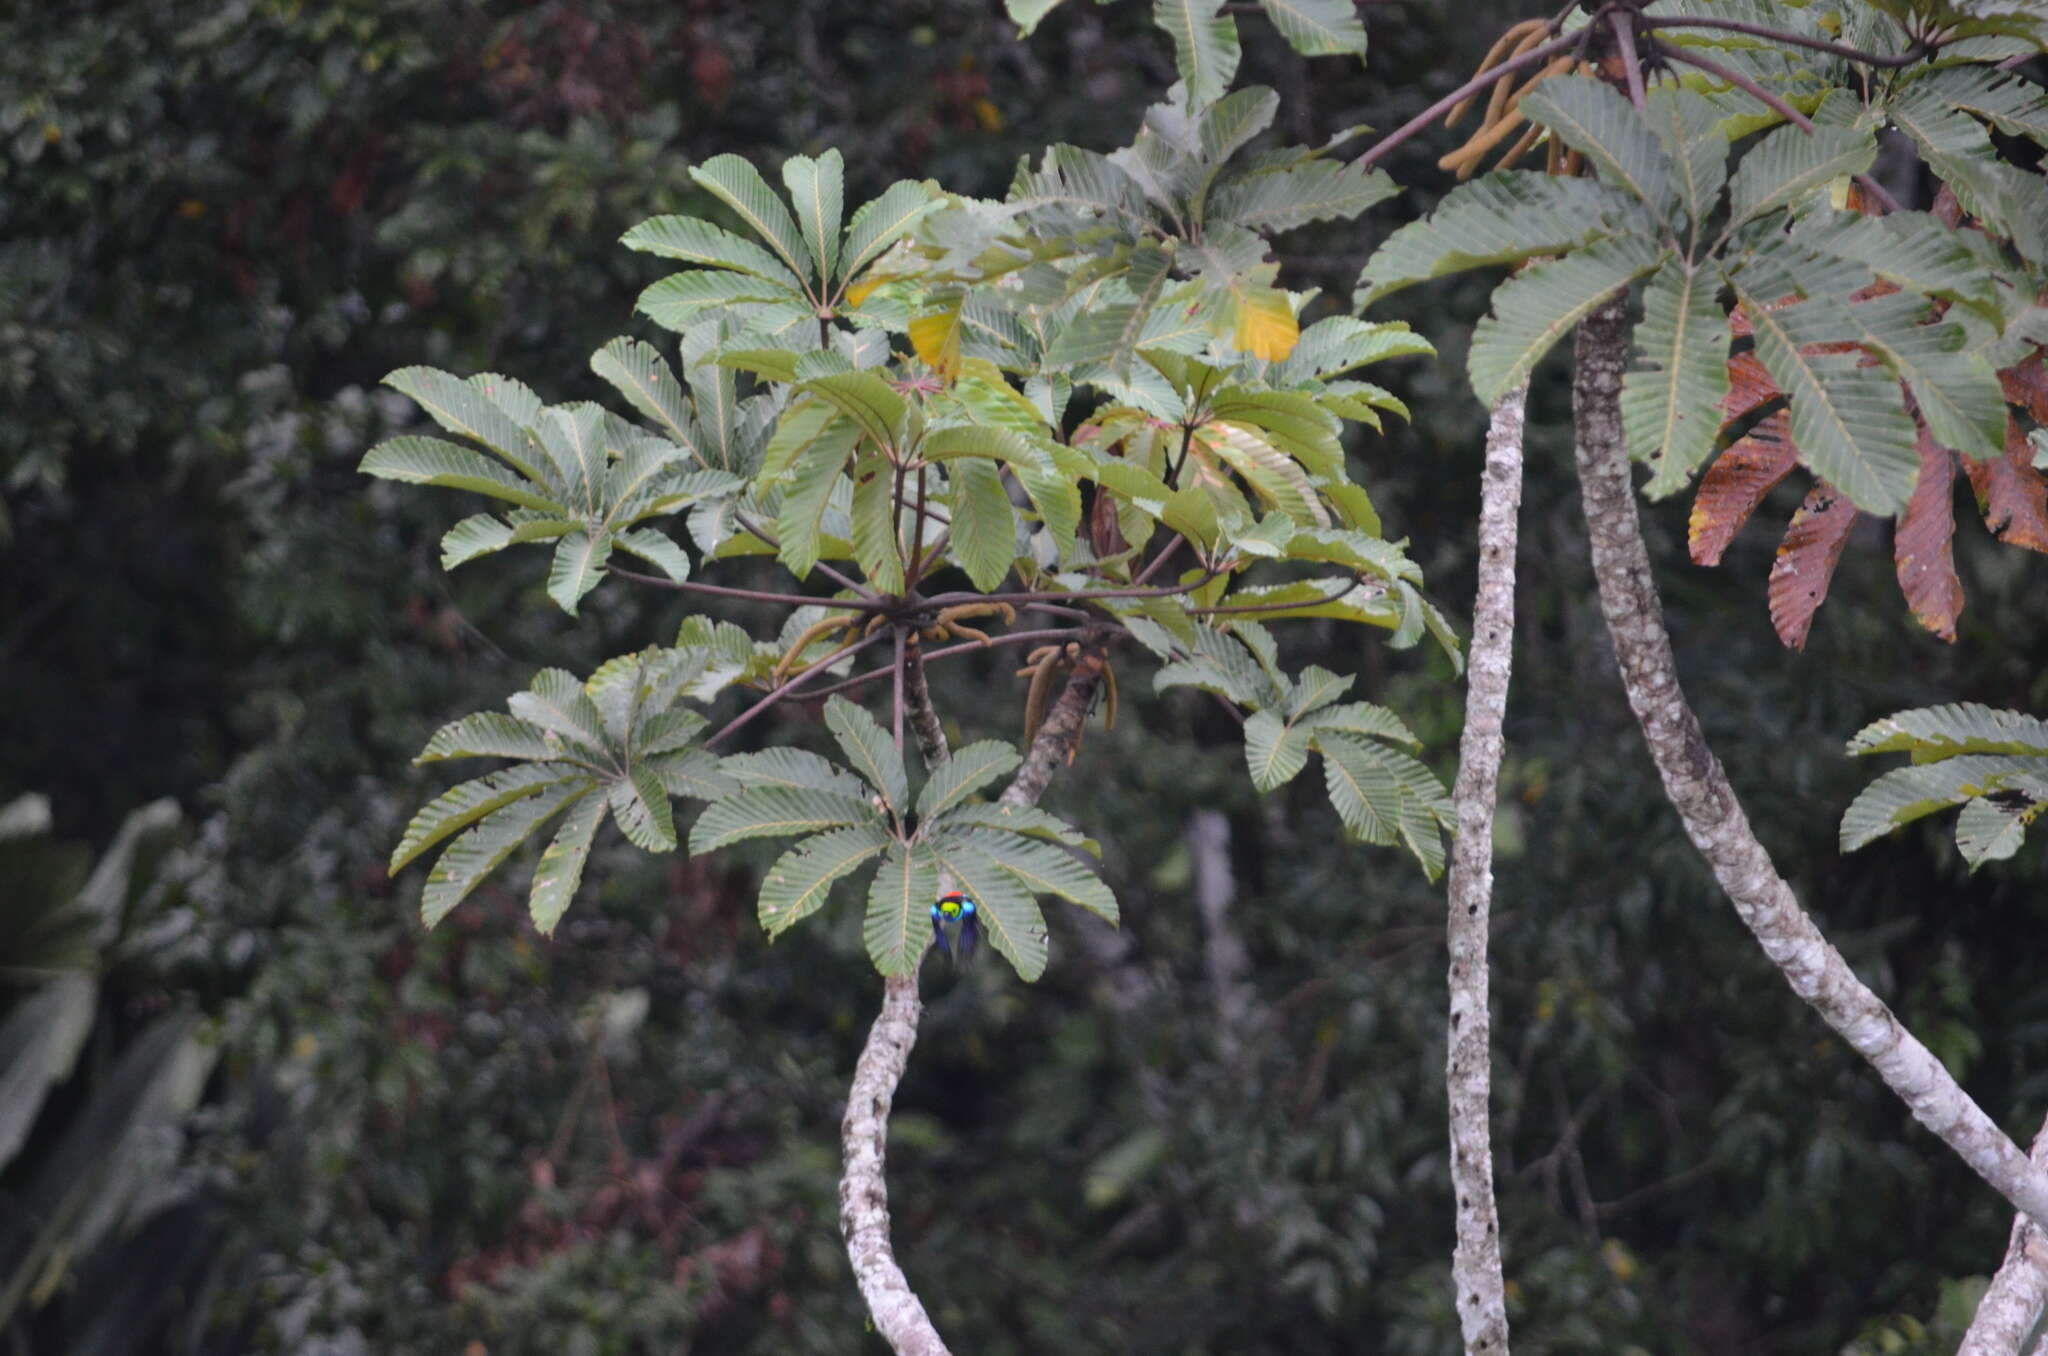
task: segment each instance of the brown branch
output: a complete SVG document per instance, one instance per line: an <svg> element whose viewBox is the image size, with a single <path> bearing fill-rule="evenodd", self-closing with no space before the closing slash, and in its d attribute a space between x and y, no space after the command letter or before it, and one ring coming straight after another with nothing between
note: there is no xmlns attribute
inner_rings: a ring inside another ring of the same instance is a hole
<svg viewBox="0 0 2048 1356"><path fill-rule="evenodd" d="M1716 78L1742 89L1777 112L1789 122L1810 133L1816 128L1809 118L1779 96L1765 89L1747 75L1684 48L1653 40L1652 51L1660 58L1690 65Z"/></svg>
<svg viewBox="0 0 2048 1356"><path fill-rule="evenodd" d="M730 736L817 675L824 672L840 659L856 653L879 640L890 632L879 630L841 648L775 688L737 717L704 741L704 747L708 749Z"/></svg>
<svg viewBox="0 0 2048 1356"><path fill-rule="evenodd" d="M1634 11L1610 10L1607 16L1616 38L1618 53L1622 64L1630 102L1639 113L1645 110L1645 93L1639 57L1634 39L1633 22L1638 16Z"/></svg>
<svg viewBox="0 0 2048 1356"><path fill-rule="evenodd" d="M1620 392L1631 349L1624 293L1619 293L1581 322L1576 343L1573 391L1578 470L1598 592L1625 691L1670 803L1722 890L1791 988L1861 1055L1913 1112L1995 1190L2038 1223L2048 1222L2048 1170L2033 1162L1960 1087L1953 1076L1856 975L1803 909L1756 837L1679 684L1671 644L1641 533L1621 421Z"/></svg>
<svg viewBox="0 0 2048 1356"><path fill-rule="evenodd" d="M1641 26L1647 29L1703 28L1735 32L1772 42L1831 54L1862 65L1885 69L1903 68L1933 53L1940 44L1917 39L1905 54L1886 56L1831 42L1740 20L1691 17L1653 18L1641 19Z"/></svg>
<svg viewBox="0 0 2048 1356"><path fill-rule="evenodd" d="M905 677L905 700L916 742L928 771L947 759L949 752L942 724L932 702L919 638L913 632L907 639L908 662Z"/></svg>
<svg viewBox="0 0 2048 1356"><path fill-rule="evenodd" d="M650 586L678 591L786 606L818 606L868 612L886 612L894 605L883 601L833 599L708 584L693 580L680 581L646 574L613 564L608 566L609 572L619 577Z"/></svg>
<svg viewBox="0 0 2048 1356"><path fill-rule="evenodd" d="M815 562L813 567L820 573L867 599L875 600L880 597L875 590L857 581L825 562ZM780 550L780 541L736 508L733 516L744 530L775 549Z"/></svg>
<svg viewBox="0 0 2048 1356"><path fill-rule="evenodd" d="M1077 628L1053 628L1006 633L994 636L985 644L979 641L970 641L944 647L921 656L925 662L996 647L1024 643L1052 641L1074 638ZM803 694L802 700L817 700L861 686L889 674L889 668L880 668L842 680L828 687Z"/></svg>
<svg viewBox="0 0 2048 1356"><path fill-rule="evenodd" d="M1448 885L1449 1013L1446 1079L1456 1230L1453 1270L1457 1312L1467 1356L1506 1356L1509 1340L1491 1141L1491 1053L1488 945L1492 896L1492 827L1504 746L1503 729L1512 662L1517 545L1527 381L1494 403L1487 435L1479 528L1480 560L1467 679L1466 714L1452 799L1458 825L1450 856Z"/></svg>

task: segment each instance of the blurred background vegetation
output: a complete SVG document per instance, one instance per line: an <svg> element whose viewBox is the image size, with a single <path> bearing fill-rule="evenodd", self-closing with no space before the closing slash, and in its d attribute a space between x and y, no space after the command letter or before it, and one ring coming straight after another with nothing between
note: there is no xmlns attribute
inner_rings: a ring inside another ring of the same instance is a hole
<svg viewBox="0 0 2048 1356"><path fill-rule="evenodd" d="M997 195L1020 155L1057 140L1121 146L1174 75L1146 5L1065 6L1021 45L993 0L659 0L105 0L0 14L0 1232L0 1349L13 1353L856 1353L876 1350L836 1236L837 1129L845 1080L879 994L852 913L768 947L753 919L752 857L719 866L613 848L555 941L540 940L502 883L427 936L382 864L406 817L438 784L408 760L442 719L497 703L544 664L578 668L675 628L680 602L607 588L572 626L544 602L538 558L443 575L434 548L449 505L358 477L361 451L411 412L376 380L406 363L517 374L552 400L597 396L588 353L626 331L636 291L663 270L615 241L649 214L720 211L684 172L703 157L844 150L854 201L903 175ZM1092 736L1047 805L1101 837L1126 921L1121 935L1056 917L1053 969L1028 989L1001 966L928 975L925 1031L897 1106L890 1164L899 1254L959 1351L1452 1353L1439 894L1392 851L1348 847L1314 787L1254 796L1231 738L1189 694L1127 694L1118 730ZM2011 1217L1786 990L1734 919L1665 810L1614 679L1583 556L1558 369L1534 391L1521 629L1501 822L1495 958L1504 1228L1518 1351L1816 1352L1949 1350ZM2048 912L2039 848L1971 880L1935 820L1845 861L1834 824L1868 775L1840 747L1869 718L1942 699L2043 710L2041 571L1963 517L1956 545L1971 600L1953 648L1912 624L1867 520L1803 655L1778 648L1762 597L1774 532L1753 527L1715 572L1683 563L1683 503L1649 510L1686 681L1753 818L1838 945L2013 1134L2030 1137L2048 1103L2048 996L2031 946ZM1241 80L1275 85L1288 140L1395 123L1459 81L1517 5L1368 4L1372 63L1300 59L1254 18ZM1469 599L1482 417L1455 362L1408 361L1390 380L1417 420L1354 447L1376 500L1454 611ZM1462 700L1445 663L1311 622L1293 642L1414 722L1449 778ZM1368 249L1442 191L1427 136L1388 166L1412 191L1356 226L1288 236L1283 279L1346 294ZM939 707L978 721L955 734L1012 737L1008 667L996 656L934 671ZM1458 359L1487 281L1404 293L1402 313ZM1227 827L1227 907L1198 910L1189 829L1213 809Z"/></svg>

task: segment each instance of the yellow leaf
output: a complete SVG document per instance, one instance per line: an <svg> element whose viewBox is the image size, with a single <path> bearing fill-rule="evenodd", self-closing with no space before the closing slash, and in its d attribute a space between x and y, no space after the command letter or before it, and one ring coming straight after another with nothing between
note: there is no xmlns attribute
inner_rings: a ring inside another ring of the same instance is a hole
<svg viewBox="0 0 2048 1356"><path fill-rule="evenodd" d="M1241 290L1235 298L1233 343L1239 349L1265 361L1280 361L1288 357L1299 338L1299 328L1289 297L1284 291L1267 287Z"/></svg>
<svg viewBox="0 0 2048 1356"><path fill-rule="evenodd" d="M945 309L912 319L908 325L908 337L917 356L948 380L958 376L961 364L961 303L956 301Z"/></svg>
<svg viewBox="0 0 2048 1356"><path fill-rule="evenodd" d="M846 301L849 305L858 306L879 287L892 280L895 275L877 272L872 272L848 287L845 296Z"/></svg>

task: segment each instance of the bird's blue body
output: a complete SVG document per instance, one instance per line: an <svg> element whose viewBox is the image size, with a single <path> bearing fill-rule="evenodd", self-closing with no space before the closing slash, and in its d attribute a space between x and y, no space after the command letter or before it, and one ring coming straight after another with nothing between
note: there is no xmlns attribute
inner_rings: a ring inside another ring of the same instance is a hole
<svg viewBox="0 0 2048 1356"><path fill-rule="evenodd" d="M960 892L954 891L944 895L930 907L933 932L932 948L945 953L958 964L966 964L972 957L979 939L979 926L975 901Z"/></svg>

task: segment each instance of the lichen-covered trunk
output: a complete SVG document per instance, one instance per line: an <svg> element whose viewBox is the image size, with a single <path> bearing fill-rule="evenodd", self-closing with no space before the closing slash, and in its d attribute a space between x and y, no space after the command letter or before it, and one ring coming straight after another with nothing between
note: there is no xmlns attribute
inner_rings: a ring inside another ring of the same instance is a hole
<svg viewBox="0 0 2048 1356"><path fill-rule="evenodd" d="M1459 768L1452 795L1458 830L1450 856L1448 885L1449 1015L1446 1084L1456 1228L1453 1276L1461 1333L1468 1356L1507 1356L1509 1340L1491 1145L1491 1069L1488 949L1492 884L1492 831L1499 772L1504 750L1503 726L1511 672L1518 516L1522 480L1526 382L1498 400L1492 410L1482 480L1478 577Z"/></svg>
<svg viewBox="0 0 2048 1356"><path fill-rule="evenodd" d="M1578 471L1599 597L1626 693L1666 792L1688 835L1740 917L1793 990L1874 1067L1920 1122L1937 1134L1995 1189L2038 1222L2048 1222L2048 1173L2038 1166L1967 1096L1946 1069L1857 976L1804 912L1752 830L1678 683L1672 651L1641 533L1620 416L1619 393L1630 350L1625 301L1619 294L1581 323L1576 342L1573 392Z"/></svg>
<svg viewBox="0 0 2048 1356"><path fill-rule="evenodd" d="M2023 1213L2014 1220L2005 1257L1981 1300L1956 1356L2017 1356L2048 1302L2048 1232ZM2048 1164L2048 1121L2033 1141L2031 1159L2037 1164ZM2048 1338L2036 1352L2048 1346Z"/></svg>
<svg viewBox="0 0 2048 1356"><path fill-rule="evenodd" d="M921 1012L917 973L887 977L882 1006L858 1059L842 1124L843 1169L839 1192L841 1229L855 1278L876 1330L898 1356L949 1356L948 1349L897 1262L891 1241L886 1176L886 1147L890 1108L916 1039ZM1063 692L1043 722L1021 767L998 802L1015 808L1035 805L1058 767L1073 755L1106 662L1100 649L1090 648L1080 656ZM906 666L905 698L910 725L928 770L945 761L950 753L914 650Z"/></svg>

